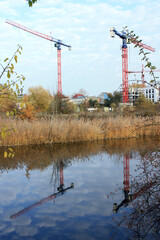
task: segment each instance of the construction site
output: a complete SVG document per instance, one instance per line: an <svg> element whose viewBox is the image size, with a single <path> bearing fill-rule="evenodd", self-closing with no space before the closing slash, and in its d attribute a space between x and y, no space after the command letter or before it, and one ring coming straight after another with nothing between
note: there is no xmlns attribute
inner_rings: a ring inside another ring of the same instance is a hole
<svg viewBox="0 0 160 240"><path fill-rule="evenodd" d="M120 88L123 98L122 100L123 104L129 104L134 105L139 96L143 94L146 98L147 99L153 102L160 102L160 82L158 81L153 81L153 83L152 83L145 81L145 73L149 73L153 75L154 75L155 72L160 72L160 70L158 69L144 69L144 65L142 63L142 70L136 71L132 71L128 69L128 44L132 43L131 42L131 39L127 37L127 35L125 31L119 32L113 28L110 29L110 34L113 39L116 35L122 39L122 83ZM152 52L155 52L155 49L150 46L146 45L141 42L139 44L141 48L146 49ZM136 79L132 80L129 81L129 74L134 74L135 77L137 73L141 73L141 79L137 80ZM138 45L137 41L132 41L133 44Z"/></svg>
<svg viewBox="0 0 160 240"><path fill-rule="evenodd" d="M120 87L118 89L122 96L121 100L121 104L126 105L135 105L135 103L139 97L142 93L145 97L145 98L155 103L160 102L160 82L158 81L151 82L145 80L145 74L150 74L152 75L160 71L159 69L153 69L148 68L142 64L142 69L137 71L129 70L128 67L128 44L134 43L132 44L136 45L137 43L130 40L134 40L131 37L129 38L124 30L119 33L113 26L110 30L110 34L113 39L117 35L122 41L122 47L121 45L122 53L122 78ZM62 40L54 38L50 36L36 31L28 28L15 22L6 19L6 23L34 35L54 43L54 46L57 50L57 93L59 97L63 96L62 86L61 53L61 47L67 47L71 51L71 45L65 44ZM145 44L141 42L139 47L140 47L150 52L155 52L154 48ZM129 75L133 77L131 77L132 80L129 79ZM136 74L138 74L138 80ZM79 97L77 101L79 103ZM133 78L134 75L134 80Z"/></svg>

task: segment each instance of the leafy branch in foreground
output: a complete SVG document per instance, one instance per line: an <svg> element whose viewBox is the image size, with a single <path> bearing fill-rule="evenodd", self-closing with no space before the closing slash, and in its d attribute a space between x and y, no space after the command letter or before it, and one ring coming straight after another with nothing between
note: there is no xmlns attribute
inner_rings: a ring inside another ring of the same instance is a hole
<svg viewBox="0 0 160 240"><path fill-rule="evenodd" d="M16 104L14 104L17 98L18 93L19 94L22 94L23 90L22 84L25 79L26 78L22 75L18 75L16 71L15 72L14 67L13 60L16 64L18 60L18 54L21 54L22 47L20 46L18 46L18 48L10 59L8 58L5 59L3 65L2 62L0 60L0 65L2 69L2 71L0 75L0 80L2 77L6 77L5 83L0 85L0 110L7 111L6 114L7 115L14 115L16 111L16 108L12 107L12 109L7 109L7 105L15 106L14 105ZM4 66L4 63L5 64L7 65Z"/></svg>
<svg viewBox="0 0 160 240"><path fill-rule="evenodd" d="M126 27L125 25L124 30L126 33L127 37L130 43L131 42L135 44L134 48L135 47L138 47L139 49L139 55L143 56L142 57L141 60L144 61L145 61L145 68L148 68L150 70L149 74L154 78L149 82L155 85L156 87L156 79L159 77L155 77L154 70L157 68L150 62L149 57L150 52L146 52L144 49L142 42L142 39L138 38L140 37L136 35L133 30L131 31L130 32L127 26Z"/></svg>
<svg viewBox="0 0 160 240"><path fill-rule="evenodd" d="M6 78L4 84L0 84L0 112L5 112L7 117L8 116L12 116L16 114L16 106L17 96L18 94L22 94L23 90L22 84L25 79L26 78L22 75L18 75L16 71L15 70L14 63L16 64L18 60L18 55L21 54L22 47L18 46L17 50L16 50L11 58L7 58L2 62L0 59L0 65L2 69L2 71L0 75L0 79L2 79L2 76ZM0 124L0 141L6 137L6 135L11 134L9 133L15 129L11 128L13 127L9 128L4 124ZM7 155L5 151L4 156L8 156L13 157L13 154L9 154Z"/></svg>
<svg viewBox="0 0 160 240"><path fill-rule="evenodd" d="M30 8L31 7L32 7L34 3L38 2L36 1L38 0L27 0Z"/></svg>

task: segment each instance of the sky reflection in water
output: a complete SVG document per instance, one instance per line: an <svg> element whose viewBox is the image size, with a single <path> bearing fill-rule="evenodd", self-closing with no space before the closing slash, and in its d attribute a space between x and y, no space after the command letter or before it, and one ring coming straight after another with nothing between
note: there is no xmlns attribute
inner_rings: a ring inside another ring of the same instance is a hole
<svg viewBox="0 0 160 240"><path fill-rule="evenodd" d="M113 203L117 201L118 205L124 198L124 194L122 190L108 199L107 195L114 191L117 187L123 189L123 159L126 153L122 154L123 150L118 153L108 153L105 148L104 144L100 144L98 149L96 144L96 151L89 151L87 156L87 149L83 146L74 147L74 154L68 155L65 150L72 153L73 147L68 145L65 149L58 147L58 155L55 149L45 148L42 155L36 148L35 152L30 151L31 156L27 149L27 155L19 155L11 163L1 162L1 168L2 172L0 178L0 223L0 239L6 240L19 239L25 239L29 240L36 239L78 239L112 239L123 240L128 239L129 231L122 226L116 230L115 219L118 219L126 208L122 207L117 214L113 213ZM137 163L137 156L131 147L128 153L130 157L130 172L133 173ZM64 183L63 188L69 188L73 182L75 187L64 191L56 188ZM64 179L60 179L60 159L63 160L63 171L61 168L61 175ZM58 192L60 192L54 197L46 198ZM29 209L17 214L20 211L29 207ZM40 160L35 161L37 155ZM43 154L45 157L42 162Z"/></svg>

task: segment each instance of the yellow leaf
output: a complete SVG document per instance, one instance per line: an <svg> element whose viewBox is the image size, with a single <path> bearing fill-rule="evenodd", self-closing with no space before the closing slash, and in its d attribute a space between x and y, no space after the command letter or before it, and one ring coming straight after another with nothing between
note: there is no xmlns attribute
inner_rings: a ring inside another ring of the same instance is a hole
<svg viewBox="0 0 160 240"><path fill-rule="evenodd" d="M12 152L13 152L13 149L12 148L8 148L9 151Z"/></svg>
<svg viewBox="0 0 160 240"><path fill-rule="evenodd" d="M14 58L16 63L17 63L17 56L16 54Z"/></svg>
<svg viewBox="0 0 160 240"><path fill-rule="evenodd" d="M8 110L6 113L6 116L10 116L10 114Z"/></svg>
<svg viewBox="0 0 160 240"><path fill-rule="evenodd" d="M7 158L7 154L8 155L6 151L4 153L4 158Z"/></svg>
<svg viewBox="0 0 160 240"><path fill-rule="evenodd" d="M9 79L10 77L10 73L8 69L7 76Z"/></svg>

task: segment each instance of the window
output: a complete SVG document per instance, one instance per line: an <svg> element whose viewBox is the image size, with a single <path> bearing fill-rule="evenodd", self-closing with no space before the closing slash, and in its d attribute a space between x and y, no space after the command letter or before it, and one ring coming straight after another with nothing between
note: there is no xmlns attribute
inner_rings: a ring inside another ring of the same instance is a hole
<svg viewBox="0 0 160 240"><path fill-rule="evenodd" d="M149 89L149 93L151 93L151 89Z"/></svg>
<svg viewBox="0 0 160 240"><path fill-rule="evenodd" d="M152 89L152 93L154 93L154 89Z"/></svg>
<svg viewBox="0 0 160 240"><path fill-rule="evenodd" d="M151 94L149 94L149 98L151 98Z"/></svg>
<svg viewBox="0 0 160 240"><path fill-rule="evenodd" d="M146 89L146 95L148 93L148 89Z"/></svg>
<svg viewBox="0 0 160 240"><path fill-rule="evenodd" d="M152 94L152 98L154 98L154 94Z"/></svg>

